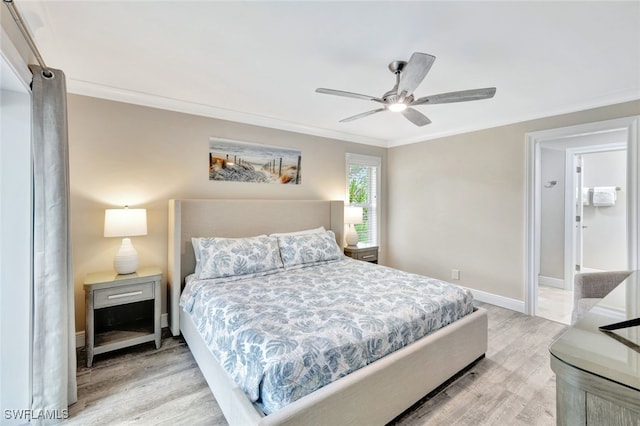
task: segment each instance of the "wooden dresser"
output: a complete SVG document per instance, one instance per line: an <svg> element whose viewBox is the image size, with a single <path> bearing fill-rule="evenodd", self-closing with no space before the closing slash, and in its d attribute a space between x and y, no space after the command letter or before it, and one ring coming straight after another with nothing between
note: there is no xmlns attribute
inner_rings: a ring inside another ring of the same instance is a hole
<svg viewBox="0 0 640 426"><path fill-rule="evenodd" d="M635 271L573 326L569 327L550 347L552 369L556 374L557 425L640 425L640 325L607 333L600 331L598 327L633 319L640 317L640 273Z"/></svg>

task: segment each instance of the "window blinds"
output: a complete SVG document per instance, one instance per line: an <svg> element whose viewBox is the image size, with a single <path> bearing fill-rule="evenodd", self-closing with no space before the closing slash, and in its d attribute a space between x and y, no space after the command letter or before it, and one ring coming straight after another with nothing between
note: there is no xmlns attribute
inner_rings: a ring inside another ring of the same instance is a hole
<svg viewBox="0 0 640 426"><path fill-rule="evenodd" d="M363 207L363 223L355 225L359 235L359 242L366 244L377 245L379 233L379 199L380 177L381 159L378 157L355 154L347 154L347 166L348 186L347 190L348 202L350 205Z"/></svg>

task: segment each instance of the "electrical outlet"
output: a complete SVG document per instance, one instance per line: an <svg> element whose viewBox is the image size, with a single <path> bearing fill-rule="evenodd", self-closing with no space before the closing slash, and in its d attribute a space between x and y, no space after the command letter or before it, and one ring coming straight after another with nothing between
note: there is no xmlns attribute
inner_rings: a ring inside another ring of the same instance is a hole
<svg viewBox="0 0 640 426"><path fill-rule="evenodd" d="M459 280L460 278L460 271L457 269L452 269L451 272L451 278L455 280Z"/></svg>

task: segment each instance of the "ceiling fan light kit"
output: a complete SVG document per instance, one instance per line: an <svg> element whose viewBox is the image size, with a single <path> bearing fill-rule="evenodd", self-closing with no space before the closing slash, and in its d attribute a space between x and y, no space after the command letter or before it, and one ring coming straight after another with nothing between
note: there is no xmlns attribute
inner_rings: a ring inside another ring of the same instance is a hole
<svg viewBox="0 0 640 426"><path fill-rule="evenodd" d="M416 126L422 126L432 123L430 119L417 110L411 107L419 105L471 101L492 98L496 91L495 87L468 90L438 94L415 99L413 93L426 76L435 60L434 56L424 53L414 52L408 62L395 60L388 65L389 69L396 77L396 84L392 89L383 94L381 98L356 93L324 88L315 89L317 93L327 94L377 102L383 107L368 111L340 120L340 122L349 122L387 110L394 112L399 112Z"/></svg>
<svg viewBox="0 0 640 426"><path fill-rule="evenodd" d="M404 103L393 103L388 106L388 109L394 112L400 112L406 109L407 107L408 106Z"/></svg>

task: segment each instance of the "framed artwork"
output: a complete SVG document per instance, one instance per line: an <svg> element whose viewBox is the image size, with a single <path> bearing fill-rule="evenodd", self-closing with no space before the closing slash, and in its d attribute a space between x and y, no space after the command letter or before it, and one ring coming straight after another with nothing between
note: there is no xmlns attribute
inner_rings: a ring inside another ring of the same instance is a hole
<svg viewBox="0 0 640 426"><path fill-rule="evenodd" d="M275 146L227 140L212 137L209 141L209 180L220 181L246 182L280 184L301 184L301 151Z"/></svg>

